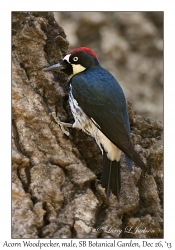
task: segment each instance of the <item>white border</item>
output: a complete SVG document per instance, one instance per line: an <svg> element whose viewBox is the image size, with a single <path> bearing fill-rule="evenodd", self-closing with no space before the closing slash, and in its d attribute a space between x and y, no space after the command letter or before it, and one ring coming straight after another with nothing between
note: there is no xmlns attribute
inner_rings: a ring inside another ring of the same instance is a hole
<svg viewBox="0 0 175 250"><path fill-rule="evenodd" d="M174 161L175 143L175 113L174 109L175 105L175 78L174 74L175 70L175 35L174 28L175 24L174 5L174 1L172 0L165 1L161 0L149 1L111 1L74 1L67 0L63 2L55 1L43 1L39 0L21 1L6 0L5 2L1 2L0 29L0 44L1 52L0 57L1 61L0 72L1 83L0 96L0 111L1 119L0 126L1 150L0 148L1 158L0 189L1 193L0 220L1 224L0 229L0 239L1 237L0 248L3 240L11 240L11 11L79 11L135 11L164 11L164 22L165 20L164 33L165 38L164 41L165 46L164 49L164 95L165 97L164 102L165 148L165 181L164 185L165 189L164 196L164 203L165 213L164 220L165 226L164 237L164 241L173 242L175 247L174 226L175 219L174 202L175 165ZM150 240L152 243L154 240Z"/></svg>

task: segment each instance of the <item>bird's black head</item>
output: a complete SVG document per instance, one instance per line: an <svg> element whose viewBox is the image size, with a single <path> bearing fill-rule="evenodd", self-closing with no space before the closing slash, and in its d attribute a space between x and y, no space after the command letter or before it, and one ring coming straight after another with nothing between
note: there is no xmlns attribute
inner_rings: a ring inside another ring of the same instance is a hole
<svg viewBox="0 0 175 250"><path fill-rule="evenodd" d="M59 64L57 64L45 69L45 71L52 70L61 70L69 76L71 77L89 68L91 68L95 67L99 65L96 54L91 50L85 47L82 47L78 48L69 52L63 59L63 61Z"/></svg>

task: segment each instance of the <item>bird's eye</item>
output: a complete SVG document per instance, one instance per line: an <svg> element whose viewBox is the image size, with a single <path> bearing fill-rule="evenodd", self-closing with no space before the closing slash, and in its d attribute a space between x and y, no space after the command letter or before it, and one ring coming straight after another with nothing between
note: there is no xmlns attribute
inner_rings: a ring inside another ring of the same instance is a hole
<svg viewBox="0 0 175 250"><path fill-rule="evenodd" d="M78 57L74 57L73 60L74 61L78 61Z"/></svg>

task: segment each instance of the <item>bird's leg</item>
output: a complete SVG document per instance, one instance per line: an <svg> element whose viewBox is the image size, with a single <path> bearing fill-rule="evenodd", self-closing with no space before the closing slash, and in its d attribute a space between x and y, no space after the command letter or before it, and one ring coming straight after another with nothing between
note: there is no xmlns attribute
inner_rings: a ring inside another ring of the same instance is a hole
<svg viewBox="0 0 175 250"><path fill-rule="evenodd" d="M64 134L66 134L68 136L71 134L64 128L67 127L72 127L73 125L69 123L65 123L60 121L60 119L56 116L56 112L52 112L52 115L57 124L61 126L60 127Z"/></svg>

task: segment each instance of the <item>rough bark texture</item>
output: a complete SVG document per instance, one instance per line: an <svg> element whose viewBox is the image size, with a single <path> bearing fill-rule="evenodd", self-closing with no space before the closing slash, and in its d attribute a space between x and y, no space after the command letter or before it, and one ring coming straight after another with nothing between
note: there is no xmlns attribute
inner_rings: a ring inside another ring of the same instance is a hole
<svg viewBox="0 0 175 250"><path fill-rule="evenodd" d="M130 102L128 102L129 113L131 122L132 140L135 147L151 170L152 174L141 175L141 169L133 166L133 172L128 171L124 158L122 154L122 183L120 204L113 195L108 201L105 197L104 191L96 177L100 175L102 167L102 156L93 139L80 131L70 130L70 137L65 136L49 114L55 110L62 121L73 121L67 101L67 77L62 73L43 72L43 68L60 61L68 50L68 43L63 29L55 22L53 13L44 12L40 13L34 12L12 12L13 49L12 62L12 107L13 111L12 132L12 158L13 162L12 173L12 238L159 238L163 236L163 221L162 217L163 199L163 179L162 160L163 156L162 129L161 123L141 116L135 115Z"/></svg>

